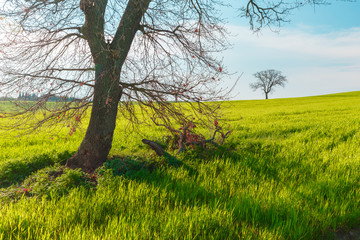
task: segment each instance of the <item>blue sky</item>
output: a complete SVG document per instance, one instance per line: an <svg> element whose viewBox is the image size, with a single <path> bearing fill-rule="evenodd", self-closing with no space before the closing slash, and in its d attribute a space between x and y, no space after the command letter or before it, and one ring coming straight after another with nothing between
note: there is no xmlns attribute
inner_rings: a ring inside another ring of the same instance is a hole
<svg viewBox="0 0 360 240"><path fill-rule="evenodd" d="M249 87L249 83L256 81L252 74L258 71L269 69L280 70L288 79L288 83L285 88L277 88L270 98L299 97L360 90L360 1L355 2L341 1L332 1L331 5L321 6L307 6L293 11L289 17L291 23L284 23L278 32L273 32L266 28L257 34L252 33L246 19L239 19L231 8L225 11L224 15L229 16L227 26L232 35L230 41L232 48L222 54L225 66L229 72L237 72L237 76L243 73L233 93L235 99L263 99L263 94L259 91L253 92ZM226 84L229 86L235 81L236 75L226 80ZM234 6L240 5L238 1L232 0Z"/></svg>
<svg viewBox="0 0 360 240"><path fill-rule="evenodd" d="M265 28L259 33L255 34L249 29L248 19L240 18L234 9L247 1L233 0L223 0L234 7L223 9L223 15L228 21L227 28L231 33L230 42L233 46L228 51L221 53L220 57L224 60L225 69L236 74L225 79L225 85L229 88L233 85L238 76L242 75L232 94L234 99L263 99L263 93L259 91L253 92L248 85L256 79L252 75L258 71L269 69L280 70L288 78L288 83L285 88L276 88L270 98L298 97L350 91L360 91L360 0L354 1L349 0L339 1L329 0L331 5L313 6L306 6L292 11L289 17L290 23L284 23L277 33Z"/></svg>

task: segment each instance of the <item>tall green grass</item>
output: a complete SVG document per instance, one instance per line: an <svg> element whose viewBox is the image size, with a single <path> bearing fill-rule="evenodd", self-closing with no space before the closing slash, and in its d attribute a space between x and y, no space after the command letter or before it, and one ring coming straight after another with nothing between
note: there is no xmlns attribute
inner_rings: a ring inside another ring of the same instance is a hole
<svg viewBox="0 0 360 240"><path fill-rule="evenodd" d="M72 182L66 179L83 179L81 173L69 171L65 175L51 178L46 166L56 169L76 150L84 133L81 129L68 139L65 131L52 140L45 133L26 137L0 140L0 195L4 199L0 208L0 239L324 239L332 239L339 230L346 231L359 225L360 217L360 137L360 92L338 94L303 98L223 102L221 123L229 124L233 132L222 148L205 152L190 150L177 156L178 160L182 162L181 166L167 164L168 159L156 157L140 140L145 137L165 144L162 128L140 129L140 133L128 132L126 122L119 121L116 131L111 155L120 155L119 159L127 159L126 165L110 161L98 177L96 188L83 184ZM45 187L57 189L66 186L67 192L49 191L45 194L36 194L31 192ZM111 170L115 167L127 170L114 176ZM28 193L20 191L25 186L34 187ZM9 192L16 192L19 196L8 199ZM203 133L211 135L211 131L203 128ZM46 179L38 182L32 179Z"/></svg>

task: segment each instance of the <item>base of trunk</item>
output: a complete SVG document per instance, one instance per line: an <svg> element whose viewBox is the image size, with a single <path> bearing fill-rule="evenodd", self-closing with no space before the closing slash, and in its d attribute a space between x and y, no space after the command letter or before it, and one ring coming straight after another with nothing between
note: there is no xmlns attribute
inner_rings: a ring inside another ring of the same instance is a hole
<svg viewBox="0 0 360 240"><path fill-rule="evenodd" d="M72 157L68 159L65 166L72 169L76 169L80 168L85 172L89 172L87 173L93 172L99 167L101 167L106 160L105 158L103 161L102 161L96 158L92 157L88 155L82 155L77 152Z"/></svg>
<svg viewBox="0 0 360 240"><path fill-rule="evenodd" d="M66 161L66 166L72 169L81 168L85 172L91 172L95 171L99 167L101 167L106 160L109 152L111 148L111 142L105 141L104 142L100 141L87 141L87 137L85 137L77 152L70 158Z"/></svg>

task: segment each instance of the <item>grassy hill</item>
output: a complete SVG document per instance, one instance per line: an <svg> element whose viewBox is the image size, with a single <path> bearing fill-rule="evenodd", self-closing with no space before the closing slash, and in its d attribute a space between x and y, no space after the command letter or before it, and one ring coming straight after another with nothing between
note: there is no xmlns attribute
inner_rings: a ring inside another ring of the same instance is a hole
<svg viewBox="0 0 360 240"><path fill-rule="evenodd" d="M64 161L77 149L84 133L84 128L68 138L66 128L52 136L44 130L36 135L15 138L15 133L0 139L0 239L334 239L337 234L359 226L360 218L360 92L336 94L301 98L223 102L221 124L229 124L233 132L223 147L205 152L190 150L177 156L178 164L172 164L169 159L157 157L140 140L144 137L166 145L166 138L161 128L143 129L138 134L129 130L125 122L119 121L116 131L111 155L117 155L116 159L110 159L98 173L92 175L62 168ZM211 132L204 128L203 133L210 136Z"/></svg>

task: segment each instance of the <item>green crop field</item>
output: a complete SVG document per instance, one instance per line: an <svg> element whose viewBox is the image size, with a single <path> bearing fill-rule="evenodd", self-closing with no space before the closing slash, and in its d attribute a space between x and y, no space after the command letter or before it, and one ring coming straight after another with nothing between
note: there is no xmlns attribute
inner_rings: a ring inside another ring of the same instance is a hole
<svg viewBox="0 0 360 240"><path fill-rule="evenodd" d="M141 142L142 138L151 139L166 147L166 132L160 128L140 128L138 132L133 132L125 122L119 120L110 156L117 156L109 159L96 174L86 174L76 170L70 170L63 167L66 160L78 147L84 134L86 125L70 137L65 127L54 134L42 129L34 135L19 137L13 132L0 138L0 239L182 239L334 239L343 237L352 229L359 229L360 219L360 92L345 93L303 98L223 102L222 107L222 119L218 121L225 126L229 124L233 132L220 148L203 151L191 149L176 156L177 160L157 156L149 147ZM0 103L0 114L8 107L5 103ZM203 129L203 134L210 137L212 130Z"/></svg>

